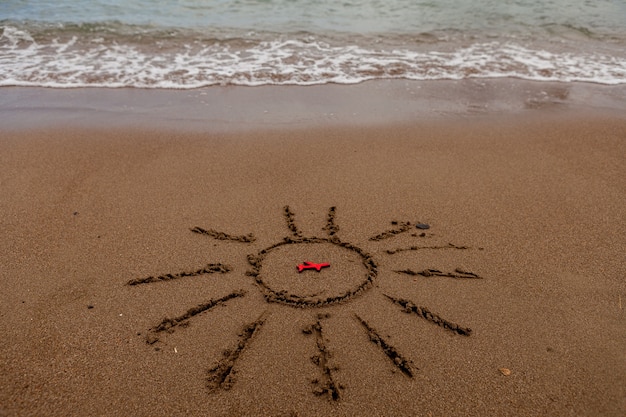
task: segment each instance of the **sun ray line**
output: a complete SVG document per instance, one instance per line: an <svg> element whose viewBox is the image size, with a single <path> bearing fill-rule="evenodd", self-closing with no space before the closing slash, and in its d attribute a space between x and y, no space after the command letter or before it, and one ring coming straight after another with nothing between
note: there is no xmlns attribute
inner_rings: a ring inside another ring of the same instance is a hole
<svg viewBox="0 0 626 417"><path fill-rule="evenodd" d="M217 240L236 241L234 242L251 243L256 240L255 236L251 233L244 235L236 236L238 235L232 235L222 232L217 231L213 229L204 229L200 227L196 227L189 229L193 232L199 234L208 236Z"/></svg>
<svg viewBox="0 0 626 417"><path fill-rule="evenodd" d="M295 215L291 210L289 206L288 205L284 207L284 214L287 224L288 229L290 230L293 236L297 238L301 238L302 237L302 233L298 228L295 222Z"/></svg>
<svg viewBox="0 0 626 417"><path fill-rule="evenodd" d="M189 321L196 316L228 301L234 298L243 297L247 292L243 290L239 290L217 299L212 299L209 301L191 308L181 315L173 318L165 318L157 325L149 330L145 341L149 344L154 344L160 340L159 334L165 332L172 333L176 327L188 325Z"/></svg>
<svg viewBox="0 0 626 417"><path fill-rule="evenodd" d="M422 246L413 246L405 248L390 249L385 252L388 254L394 254L405 251L431 250L443 250L447 249L466 250L471 249L470 247L466 246L457 245L450 243L446 245Z"/></svg>
<svg viewBox="0 0 626 417"><path fill-rule="evenodd" d="M370 341L379 347L383 352L402 373L411 378L413 378L414 374L418 369L412 362L412 361L406 358L398 352L396 348L387 342L372 326L355 313L356 318L367 331Z"/></svg>
<svg viewBox="0 0 626 417"><path fill-rule="evenodd" d="M465 271L457 267L454 272L443 272L439 270L433 269L428 269L420 271L415 271L410 269L400 270L394 270L395 273L414 276L433 277L433 276L453 278L456 279L482 279L484 278L472 272Z"/></svg>
<svg viewBox="0 0 626 417"><path fill-rule="evenodd" d="M316 322L303 329L303 333L309 335L314 334L318 353L311 357L312 362L320 369L323 381L315 379L311 382L317 386L314 390L314 394L320 396L326 394L334 401L340 400L342 385L336 382L333 372L338 370L338 368L330 365L330 360L332 354L326 345L323 332L322 320L330 317L330 314L318 314Z"/></svg>
<svg viewBox="0 0 626 417"><path fill-rule="evenodd" d="M229 390L234 382L234 368L238 360L241 356L252 340L259 332L265 322L268 309L261 314L257 320L248 324L244 327L239 335L239 339L235 347L230 350L226 350L223 354L223 358L213 367L208 370L207 387L210 392L220 389Z"/></svg>
<svg viewBox="0 0 626 417"><path fill-rule="evenodd" d="M327 233L330 238L336 238L336 235L339 230L339 226L337 225L335 220L336 214L336 208L337 207L333 206L329 208L329 210L327 218L327 223L323 230L326 230Z"/></svg>
<svg viewBox="0 0 626 417"><path fill-rule="evenodd" d="M402 222L392 221L391 224L397 226L396 228L390 229L379 234L375 236L369 238L370 241L378 241L390 238L396 235L407 232L414 226L411 222Z"/></svg>
<svg viewBox="0 0 626 417"><path fill-rule="evenodd" d="M453 322L446 320L437 314L433 313L427 308L418 306L409 300L393 297L386 294L382 294L392 302L402 307L404 312L417 315L417 316L441 327L445 329L464 336L470 336L472 332L471 328L461 326Z"/></svg>
<svg viewBox="0 0 626 417"><path fill-rule="evenodd" d="M143 284L167 281L188 277L202 276L203 275L217 273L223 274L232 271L232 267L231 266L219 263L210 263L204 267L194 271L184 271L173 274L170 273L157 276L151 276L144 278L133 279L127 282L127 285L132 286Z"/></svg>

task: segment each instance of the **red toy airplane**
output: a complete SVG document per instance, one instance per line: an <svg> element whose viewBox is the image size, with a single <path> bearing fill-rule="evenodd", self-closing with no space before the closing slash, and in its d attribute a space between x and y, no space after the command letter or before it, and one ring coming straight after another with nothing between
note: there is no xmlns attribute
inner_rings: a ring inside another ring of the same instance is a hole
<svg viewBox="0 0 626 417"><path fill-rule="evenodd" d="M326 267L330 267L330 263L314 263L306 261L302 264L300 264L296 267L298 268L298 272L302 272L303 270L310 269L314 269L318 271L319 272L322 268Z"/></svg>

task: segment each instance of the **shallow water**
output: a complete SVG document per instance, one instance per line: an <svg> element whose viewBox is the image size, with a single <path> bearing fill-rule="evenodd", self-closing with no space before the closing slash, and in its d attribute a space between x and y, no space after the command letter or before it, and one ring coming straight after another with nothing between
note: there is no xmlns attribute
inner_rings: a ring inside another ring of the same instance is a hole
<svg viewBox="0 0 626 417"><path fill-rule="evenodd" d="M607 0L591 1L574 0L545 3L537 0L500 1L482 0L471 2L456 0L430 1L366 1L242 0L238 1L176 0L23 1L9 0L0 5L0 85L67 87L82 86L172 88L193 88L217 84L228 85L355 83L372 79L404 78L414 80L513 77L544 81L583 81L611 84L626 83L626 1Z"/></svg>

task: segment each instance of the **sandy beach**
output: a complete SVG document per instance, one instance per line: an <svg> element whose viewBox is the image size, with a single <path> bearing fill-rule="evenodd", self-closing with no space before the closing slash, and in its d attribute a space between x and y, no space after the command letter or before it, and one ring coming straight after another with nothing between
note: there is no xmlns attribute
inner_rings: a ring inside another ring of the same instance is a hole
<svg viewBox="0 0 626 417"><path fill-rule="evenodd" d="M105 89L80 90L6 89L0 102L0 231L0 335L0 416L622 416L626 414L626 116L619 104L625 88L496 80L482 83L367 83L356 86L213 88L189 92L159 92ZM298 271L305 261L328 266Z"/></svg>

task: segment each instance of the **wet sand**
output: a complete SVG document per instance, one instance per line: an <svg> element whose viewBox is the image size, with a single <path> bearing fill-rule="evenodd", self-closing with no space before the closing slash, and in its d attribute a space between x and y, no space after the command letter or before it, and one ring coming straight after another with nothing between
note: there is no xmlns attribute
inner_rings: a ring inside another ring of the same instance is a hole
<svg viewBox="0 0 626 417"><path fill-rule="evenodd" d="M590 86L539 86L525 83L517 96L506 95L507 84L502 79L481 89L471 84L464 99L449 100L458 90L444 90L442 102L428 102L437 90L430 84L392 84L400 89L432 91L415 100L378 85L304 89L228 89L186 93L208 102L213 118L180 110L181 92L146 101L154 93L137 91L64 91L33 89L12 90L0 105L1 264L0 329L4 341L0 350L0 416L108 415L435 416L533 415L622 416L626 411L626 258L626 163L626 120L607 93L595 94ZM331 266L297 271L307 261Z"/></svg>

